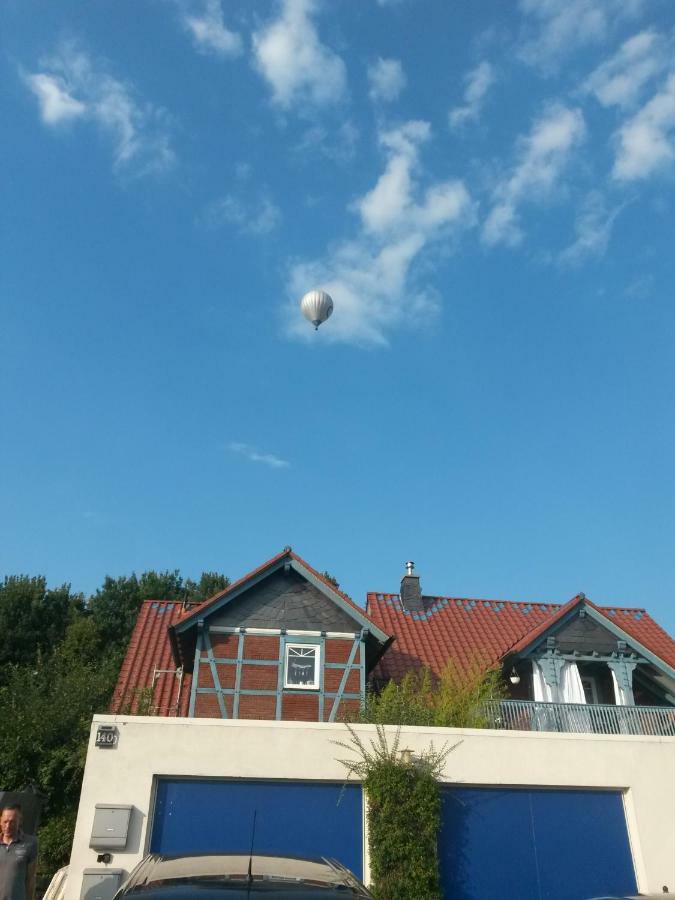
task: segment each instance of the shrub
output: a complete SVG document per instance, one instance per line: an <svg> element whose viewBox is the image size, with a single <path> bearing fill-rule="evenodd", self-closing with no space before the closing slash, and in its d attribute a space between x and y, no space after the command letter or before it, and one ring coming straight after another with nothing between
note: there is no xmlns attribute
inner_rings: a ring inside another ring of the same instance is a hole
<svg viewBox="0 0 675 900"><path fill-rule="evenodd" d="M383 726L377 725L376 736L368 748L351 726L347 724L350 734L350 743L336 742L339 746L356 752L358 759L341 759L349 774L361 779L367 797L369 830L368 837L373 895L378 900L440 900L441 896L437 849L437 837L440 826L441 801L437 780L448 755L457 745L436 751L432 746L415 760L408 760L399 752L400 730L390 746Z"/></svg>

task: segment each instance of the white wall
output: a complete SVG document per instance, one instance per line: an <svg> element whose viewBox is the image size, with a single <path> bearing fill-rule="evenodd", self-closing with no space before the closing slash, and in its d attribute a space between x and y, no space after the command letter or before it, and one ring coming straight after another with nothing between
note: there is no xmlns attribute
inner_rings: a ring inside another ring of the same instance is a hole
<svg viewBox="0 0 675 900"><path fill-rule="evenodd" d="M115 716L95 716L92 726L65 899L79 899L83 869L96 867L96 852L88 847L96 803L132 804L137 810L126 852L113 852L111 867L130 871L146 852L154 776L195 776L339 781L345 778L345 769L335 760L348 754L331 742L350 738L344 725L315 723ZM675 738L582 735L474 730L405 728L400 745L421 753L432 740L436 748L462 741L446 760L444 780L471 785L492 785L625 789L626 813L639 890L659 892L663 884L675 888ZM97 724L115 724L119 730L119 743L113 750L94 747ZM376 732L373 726L358 726L359 733L368 740Z"/></svg>

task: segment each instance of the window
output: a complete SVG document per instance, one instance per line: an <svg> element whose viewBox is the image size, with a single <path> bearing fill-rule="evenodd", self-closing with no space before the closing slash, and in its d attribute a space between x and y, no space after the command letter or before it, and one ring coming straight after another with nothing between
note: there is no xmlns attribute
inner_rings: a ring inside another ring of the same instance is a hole
<svg viewBox="0 0 675 900"><path fill-rule="evenodd" d="M304 644L286 644L285 675L285 688L319 689L320 646L316 645Z"/></svg>
<svg viewBox="0 0 675 900"><path fill-rule="evenodd" d="M582 684L587 705L588 704L597 704L600 702L597 682L595 677L586 675L581 677Z"/></svg>

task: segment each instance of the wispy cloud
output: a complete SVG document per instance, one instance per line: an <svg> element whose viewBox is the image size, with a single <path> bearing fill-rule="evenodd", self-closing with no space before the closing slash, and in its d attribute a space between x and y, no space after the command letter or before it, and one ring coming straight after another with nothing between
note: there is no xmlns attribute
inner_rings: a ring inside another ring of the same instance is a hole
<svg viewBox="0 0 675 900"><path fill-rule="evenodd" d="M613 56L594 70L587 80L584 87L585 91L593 94L604 107L616 106L628 109L636 103L645 87L652 79L665 71L672 61L672 49L665 37L652 30L645 30L628 39Z"/></svg>
<svg viewBox="0 0 675 900"><path fill-rule="evenodd" d="M204 0L198 4L192 3L188 6L184 3L180 3L182 24L191 36L196 49L201 52L213 54L222 58L236 57L242 53L242 40L239 34L226 27L220 0Z"/></svg>
<svg viewBox="0 0 675 900"><path fill-rule="evenodd" d="M291 268L288 289L287 326L290 334L307 338L307 332L297 315L297 300L309 287L322 286L335 300L335 312L325 333L327 340L352 342L360 345L387 344L387 333L404 319L410 327L418 326L438 312L439 298L434 286L423 283L415 271L415 263L426 248L442 242L449 248L453 236L471 226L475 220L474 205L464 184L459 180L437 181L422 190L420 180L422 174L419 156L421 147L431 136L429 123L412 120L395 129L380 133L380 143L386 158L385 169L372 190L350 206L360 219L360 230L355 238L338 243L321 259L294 263Z"/></svg>
<svg viewBox="0 0 675 900"><path fill-rule="evenodd" d="M76 121L95 123L112 141L115 169L142 174L164 170L173 164L175 157L171 147L167 124L168 116L164 110L142 102L137 98L132 86L110 75L103 63L95 64L91 57L74 42L63 42L52 56L42 60L38 71L24 75L25 82L37 99L42 120L48 126L53 127Z"/></svg>
<svg viewBox="0 0 675 900"><path fill-rule="evenodd" d="M493 206L483 226L482 238L487 245L505 244L513 246L522 240L518 209L524 203L535 202L550 194L559 182L572 152L585 138L585 125L581 111L556 104L548 109L545 114L534 123L528 135L520 138L517 143L517 159L510 171L498 183L493 193Z"/></svg>
<svg viewBox="0 0 675 900"><path fill-rule="evenodd" d="M619 204L610 209L607 208L606 200L600 191L594 190L589 193L582 204L575 225L575 241L559 254L558 260L560 264L574 266L580 264L590 257L601 257L606 251L615 221L627 204Z"/></svg>
<svg viewBox="0 0 675 900"><path fill-rule="evenodd" d="M463 98L465 103L449 111L449 120L451 127L458 127L468 122L477 120L480 114L486 94L495 81L493 67L487 61L483 61L465 77L466 87Z"/></svg>
<svg viewBox="0 0 675 900"><path fill-rule="evenodd" d="M358 129L351 120L346 120L338 128L328 128L316 123L305 130L294 150L301 153L319 154L334 162L342 164L349 162L354 158L360 136Z"/></svg>
<svg viewBox="0 0 675 900"><path fill-rule="evenodd" d="M240 455L252 462L262 464L275 469L286 468L290 467L290 463L274 454L263 452L252 446L246 443L236 442L232 442L228 445L228 449L232 452Z"/></svg>
<svg viewBox="0 0 675 900"><path fill-rule="evenodd" d="M520 0L519 7L525 18L520 53L522 59L545 70L553 68L565 56L584 46L604 41L610 36L616 23L622 20L637 17L647 4L645 0L549 0Z"/></svg>
<svg viewBox="0 0 675 900"><path fill-rule="evenodd" d="M298 105L315 107L337 102L346 94L346 69L343 61L335 52L321 42L312 16L316 11L316 0L282 0L280 17L253 34L253 48L255 65L272 89L273 101L284 110Z"/></svg>
<svg viewBox="0 0 675 900"><path fill-rule="evenodd" d="M675 159L675 72L667 78L662 90L658 92L632 117L620 127L615 137L617 148L616 156L612 174L615 180L623 182L643 179L670 166Z"/></svg>
<svg viewBox="0 0 675 900"><path fill-rule="evenodd" d="M253 198L246 198L229 194L215 200L207 206L201 218L202 223L209 228L215 228L227 225L234 226L240 233L255 236L263 236L268 234L278 227L282 219L281 211L264 192Z"/></svg>
<svg viewBox="0 0 675 900"><path fill-rule="evenodd" d="M395 59L385 59L380 57L368 67L368 78L370 86L369 95L374 102L390 102L396 100L406 85L407 80L400 61Z"/></svg>

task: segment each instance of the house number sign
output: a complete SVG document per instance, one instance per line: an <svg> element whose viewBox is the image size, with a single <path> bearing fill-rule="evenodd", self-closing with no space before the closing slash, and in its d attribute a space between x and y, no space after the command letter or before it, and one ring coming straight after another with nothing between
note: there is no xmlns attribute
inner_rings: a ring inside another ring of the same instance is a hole
<svg viewBox="0 0 675 900"><path fill-rule="evenodd" d="M118 742L119 734L117 727L109 725L99 725L97 729L95 744L97 748L108 749L116 747Z"/></svg>

